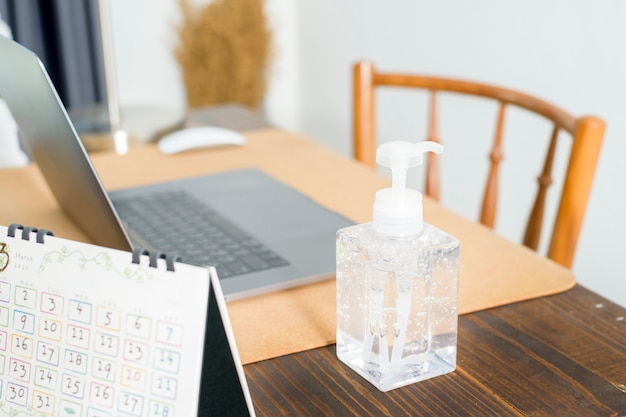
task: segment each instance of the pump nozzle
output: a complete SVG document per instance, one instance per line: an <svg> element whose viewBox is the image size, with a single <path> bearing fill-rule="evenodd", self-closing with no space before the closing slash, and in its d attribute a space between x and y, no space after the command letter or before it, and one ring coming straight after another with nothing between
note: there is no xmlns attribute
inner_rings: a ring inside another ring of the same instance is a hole
<svg viewBox="0 0 626 417"><path fill-rule="evenodd" d="M438 154L443 152L443 146L436 142L428 141L415 143L399 141L385 143L378 147L376 156L377 164L391 168L392 174L392 189L384 189L379 191L376 196L376 201L374 205L374 227L382 233L401 236L419 233L423 228L421 197L419 192L406 188L406 175L408 168L418 166L423 163L423 154L430 151Z"/></svg>
<svg viewBox="0 0 626 417"><path fill-rule="evenodd" d="M403 190L406 186L406 173L408 168L418 166L423 163L423 154L429 151L439 154L443 152L443 146L437 142L427 141L415 143L400 141L389 142L382 145L377 149L376 160L379 165L391 168L392 172L392 188L395 190Z"/></svg>

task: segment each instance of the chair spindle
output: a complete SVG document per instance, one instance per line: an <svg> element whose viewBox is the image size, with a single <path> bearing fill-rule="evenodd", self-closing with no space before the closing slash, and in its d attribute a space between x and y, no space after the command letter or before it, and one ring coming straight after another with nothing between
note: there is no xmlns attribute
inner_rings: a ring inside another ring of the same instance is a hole
<svg viewBox="0 0 626 417"><path fill-rule="evenodd" d="M502 145L502 141L505 117L506 103L501 101L499 111L494 139L493 145L490 155L490 170L485 191L481 213L481 223L491 228L495 227L494 226L497 207L499 176L499 166L500 162L503 158Z"/></svg>
<svg viewBox="0 0 626 417"><path fill-rule="evenodd" d="M552 170L558 137L559 127L555 125L553 129L542 173L537 179L538 183L538 187L537 196L530 215L523 241L524 245L536 251L540 240L543 222L546 197L548 189L553 182L552 175Z"/></svg>
<svg viewBox="0 0 626 417"><path fill-rule="evenodd" d="M368 63L360 66L355 66L353 70L353 86L355 98L353 111L355 116L353 127L355 134L355 139L353 144L355 157L371 168L376 168L375 155L376 151L375 136L375 92L373 88L374 84L374 70L372 64Z"/></svg>
<svg viewBox="0 0 626 417"><path fill-rule="evenodd" d="M439 158L435 153L429 152L427 155L427 166L425 194L438 202L440 198L440 175ZM437 90L430 90L430 108L427 140L440 143L437 120L438 116L437 99Z"/></svg>

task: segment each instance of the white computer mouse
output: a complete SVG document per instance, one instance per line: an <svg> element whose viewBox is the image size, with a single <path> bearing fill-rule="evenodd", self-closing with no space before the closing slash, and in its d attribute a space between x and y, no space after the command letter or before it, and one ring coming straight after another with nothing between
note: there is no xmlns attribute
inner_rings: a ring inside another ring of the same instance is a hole
<svg viewBox="0 0 626 417"><path fill-rule="evenodd" d="M222 146L235 145L241 146L247 142L245 138L240 132L225 128L209 126L202 126L200 127L190 127L175 131L166 135L159 140L157 146L162 153L168 155L194 149Z"/></svg>

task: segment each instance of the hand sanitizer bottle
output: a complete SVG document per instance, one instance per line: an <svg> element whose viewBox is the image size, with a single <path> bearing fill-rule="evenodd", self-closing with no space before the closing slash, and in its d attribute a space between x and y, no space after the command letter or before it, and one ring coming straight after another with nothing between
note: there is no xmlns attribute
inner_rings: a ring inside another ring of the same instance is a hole
<svg viewBox="0 0 626 417"><path fill-rule="evenodd" d="M340 229L337 234L336 276L337 294L337 354L338 358L382 391L386 391L453 371L456 366L459 261L460 247L458 240L435 227L423 222L422 196L418 191L406 188L407 169L421 164L425 151L441 153L444 147L434 142L389 142L377 148L377 164L392 168L392 187L380 190L376 194L372 222Z"/></svg>

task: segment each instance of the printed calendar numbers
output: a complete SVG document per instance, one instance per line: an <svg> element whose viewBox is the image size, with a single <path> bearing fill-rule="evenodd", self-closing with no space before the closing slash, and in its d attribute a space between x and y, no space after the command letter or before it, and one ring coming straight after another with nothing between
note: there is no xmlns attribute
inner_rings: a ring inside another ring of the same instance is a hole
<svg viewBox="0 0 626 417"><path fill-rule="evenodd" d="M175 417L174 408L172 405L165 403L157 401L150 401L148 415L150 417Z"/></svg>
<svg viewBox="0 0 626 417"><path fill-rule="evenodd" d="M166 376L160 375L155 375L152 380L151 392L155 395L161 397L172 400L176 399L177 389L177 379Z"/></svg>
<svg viewBox="0 0 626 417"><path fill-rule="evenodd" d="M68 308L68 319L74 321L79 322L85 324L91 324L92 305L81 301L73 299L69 301Z"/></svg>
<svg viewBox="0 0 626 417"><path fill-rule="evenodd" d="M9 361L9 377L13 378L26 383L30 382L31 368L31 364L28 362L13 358Z"/></svg>
<svg viewBox="0 0 626 417"><path fill-rule="evenodd" d="M33 393L32 403L31 405L33 409L39 412L48 414L53 415L55 408L55 397L48 393L40 391L34 390Z"/></svg>
<svg viewBox="0 0 626 417"><path fill-rule="evenodd" d="M43 292L41 299L41 310L42 312L54 315L63 315L64 298L56 294L49 293Z"/></svg>
<svg viewBox="0 0 626 417"><path fill-rule="evenodd" d="M37 361L45 363L51 365L58 366L59 362L60 354L59 355L60 348L56 345L48 343L49 342L39 341L37 345L37 353L36 357Z"/></svg>
<svg viewBox="0 0 626 417"><path fill-rule="evenodd" d="M83 378L80 378L72 374L63 374L62 378L61 391L64 394L77 398L81 399L84 397L85 389L85 382Z"/></svg>
<svg viewBox="0 0 626 417"><path fill-rule="evenodd" d="M155 369L171 373L178 373L180 364L180 353L175 351L166 349L158 348L155 352L154 361L153 365Z"/></svg>
<svg viewBox="0 0 626 417"><path fill-rule="evenodd" d="M66 343L72 346L81 348L86 350L89 349L90 339L91 332L89 328L78 326L72 324L68 324L67 326Z"/></svg>
<svg viewBox="0 0 626 417"><path fill-rule="evenodd" d="M122 374L121 383L126 386L140 390L144 390L146 386L146 380L147 376L145 370L124 365L122 368Z"/></svg>
<svg viewBox="0 0 626 417"><path fill-rule="evenodd" d="M57 342L61 340L61 336L62 324L60 321L48 318L49 317L40 317L39 322L39 331L38 333L40 337L52 340Z"/></svg>
<svg viewBox="0 0 626 417"><path fill-rule="evenodd" d="M148 353L148 345L144 343L139 342L132 340L126 339L124 342L124 351L123 356L126 360L143 364L147 363Z"/></svg>
<svg viewBox="0 0 626 417"><path fill-rule="evenodd" d="M36 307L37 297L37 291L34 289L21 286L15 286L15 298L14 303L19 306L28 308L33 309Z"/></svg>
<svg viewBox="0 0 626 417"><path fill-rule="evenodd" d="M150 338L152 320L148 317L141 316L133 314L128 314L126 322L126 333L130 335L146 339Z"/></svg>
<svg viewBox="0 0 626 417"><path fill-rule="evenodd" d="M24 333L34 334L35 318L33 314L17 310L14 310L14 314L13 325L14 329Z"/></svg>
<svg viewBox="0 0 626 417"><path fill-rule="evenodd" d="M29 391L28 387L14 383L10 382L7 385L6 394L5 396L6 400L17 405L26 406L28 401L28 395Z"/></svg>
<svg viewBox="0 0 626 417"><path fill-rule="evenodd" d="M126 392L122 392L119 404L117 408L119 411L130 414L132 416L141 416L143 412L143 397L141 396Z"/></svg>
<svg viewBox="0 0 626 417"><path fill-rule="evenodd" d="M95 357L92 363L92 375L96 378L107 381L111 382L115 380L115 375L116 365L113 361L99 357Z"/></svg>
<svg viewBox="0 0 626 417"><path fill-rule="evenodd" d="M114 357L118 355L119 349L119 337L111 334L103 333L96 333L94 347L94 351L103 354Z"/></svg>
<svg viewBox="0 0 626 417"><path fill-rule="evenodd" d="M175 401L179 382L176 378L162 375L153 375L148 388L148 371L145 367L149 357L149 344L132 339L125 339L120 350L120 336L108 333L98 332L94 349L98 346L101 352L116 357L121 353L124 360L140 366L123 365L120 372L120 382L134 391L121 391L117 396L115 387L106 383L88 382L81 376L87 374L89 363L89 354L75 349L62 349L55 343L48 343L45 339L56 342L61 341L62 321L45 316L37 318L31 313L20 310L14 310L13 330L26 334L35 333L34 324L37 319L39 324L37 334L42 339L37 344L36 360L49 365L60 366L66 371L61 378L61 394L84 401L86 397L92 402L108 409L114 408L117 397L117 411L133 416L141 416L145 408L144 397L136 393L148 389L151 395ZM29 406L34 410L47 414L54 415L57 402L54 395L40 389L30 390L27 385L32 377L34 385L46 389L53 389L59 382L59 374L56 369L38 365L31 375L31 362L12 357L8 366L8 374L12 381L7 385L6 400L17 405ZM157 348L151 365L156 369L177 375L180 364L180 353L174 349ZM158 322L155 338L160 342L175 346L182 343L182 326L167 322ZM89 350L90 327L67 324L64 341L69 345ZM126 322L127 333L137 337L149 338L151 331L151 318L128 314ZM109 360L99 357L91 362L93 376L109 383L115 383L115 360ZM28 359L33 353L33 338L17 333L12 335L12 352ZM42 295L42 312L52 314L56 311L62 311L61 297L52 297L47 293ZM117 316L116 311L106 308L98 308L97 325L115 327ZM147 410L151 415L172 416L173 406L155 400ZM59 408L59 414L73 415L76 403L64 401L72 407ZM107 415L107 411L91 408L92 416ZM44 302L43 297L48 297L49 303ZM77 302L75 312L80 311Z"/></svg>
<svg viewBox="0 0 626 417"><path fill-rule="evenodd" d="M120 396L118 407L119 411L127 413L133 416L141 416L143 412L144 400L142 396L127 392L122 392Z"/></svg>
<svg viewBox="0 0 626 417"><path fill-rule="evenodd" d="M52 390L55 389L58 384L58 372L54 369L41 366L36 366L35 371L34 377L34 381L35 385L40 387L45 388Z"/></svg>
<svg viewBox="0 0 626 417"><path fill-rule="evenodd" d="M183 334L182 326L177 325L172 323L159 321L157 324L157 334L156 338L157 342L168 344L168 345L179 346L182 344L182 332Z"/></svg>
<svg viewBox="0 0 626 417"><path fill-rule="evenodd" d="M115 389L111 386L95 382L92 382L90 389L90 396L89 398L92 403L100 405L109 408L113 407Z"/></svg>
<svg viewBox="0 0 626 417"><path fill-rule="evenodd" d="M87 371L88 362L87 355L83 353L68 349L66 349L64 353L64 368L71 371L85 375Z"/></svg>
<svg viewBox="0 0 626 417"><path fill-rule="evenodd" d="M26 358L31 358L33 353L33 346L34 342L32 338L16 334L13 334L11 341L11 352L17 354Z"/></svg>
<svg viewBox="0 0 626 417"><path fill-rule="evenodd" d="M101 306L97 308L97 325L104 328L117 331L120 329L120 315L118 311Z"/></svg>

